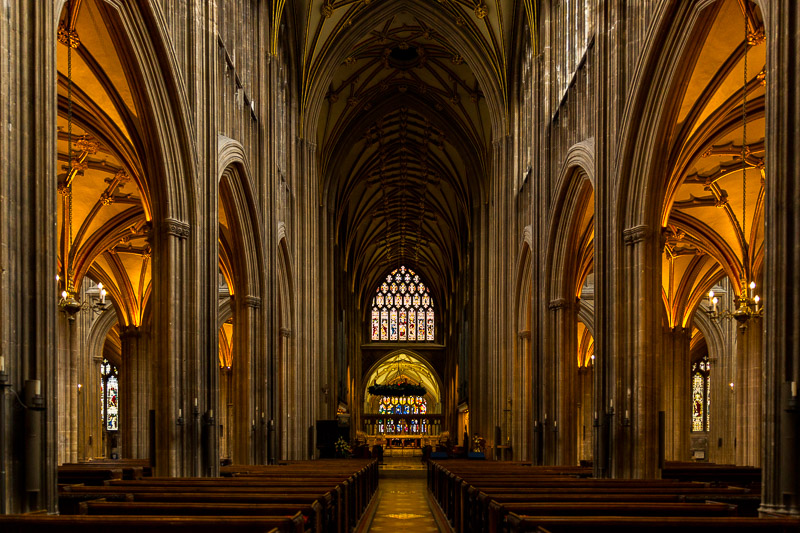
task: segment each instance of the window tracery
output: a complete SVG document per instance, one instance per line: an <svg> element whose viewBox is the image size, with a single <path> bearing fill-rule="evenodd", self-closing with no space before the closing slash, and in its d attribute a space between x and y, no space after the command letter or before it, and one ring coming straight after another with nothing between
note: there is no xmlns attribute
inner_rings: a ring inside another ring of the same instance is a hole
<svg viewBox="0 0 800 533"><path fill-rule="evenodd" d="M435 341L435 323L434 304L427 287L416 273L402 265L401 267L392 271L378 288L372 302L371 327L371 341Z"/></svg>

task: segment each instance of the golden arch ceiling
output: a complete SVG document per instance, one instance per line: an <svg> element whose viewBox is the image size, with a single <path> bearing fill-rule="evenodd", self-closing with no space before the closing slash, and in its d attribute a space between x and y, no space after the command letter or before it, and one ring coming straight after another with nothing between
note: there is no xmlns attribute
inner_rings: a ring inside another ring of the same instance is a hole
<svg viewBox="0 0 800 533"><path fill-rule="evenodd" d="M738 292L739 278L758 279L763 259L763 235L765 96L765 52L763 19L753 4L729 0L712 5L714 19L690 72L673 131L673 141L669 147L670 169L662 217L664 248L662 267L662 293L669 325L687 327L691 314L704 299L709 289L724 276L728 276ZM742 143L745 125L747 131L744 163L746 179L743 185ZM745 49L747 53L747 81L745 85ZM746 94L746 107L743 111L743 98Z"/></svg>
<svg viewBox="0 0 800 533"><path fill-rule="evenodd" d="M122 46L110 30L108 6L95 0L74 0L64 9L59 26L58 69L58 150L59 210L58 214L60 291L67 288L65 280L69 278L77 291L86 275L103 284L116 305L123 325L141 325L150 291L150 245L148 239L151 216L148 188L140 158L142 151L138 114L121 52ZM77 171L68 177L70 103L72 118L72 165ZM72 44L71 65L68 56L67 42ZM70 203L68 183L72 186Z"/></svg>

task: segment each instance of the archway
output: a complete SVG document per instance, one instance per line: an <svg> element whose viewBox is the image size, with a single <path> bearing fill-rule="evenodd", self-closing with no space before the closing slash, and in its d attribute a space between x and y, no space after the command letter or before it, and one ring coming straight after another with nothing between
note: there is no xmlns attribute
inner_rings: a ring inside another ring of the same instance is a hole
<svg viewBox="0 0 800 533"><path fill-rule="evenodd" d="M537 432L541 459L547 464L576 464L578 457L578 447L584 443L584 422L580 416L588 412L594 414L593 404L587 405L582 399L581 383L593 384L595 380L586 378L588 368L578 355L580 349L586 350L585 323L579 328L579 314L584 296L593 299L594 239L595 196L593 178L593 144L584 142L572 147L568 153L567 163L562 171L557 184L557 199L552 212L545 271L549 284L548 291L547 344L556 348L546 355L541 384L551 383L547 396L541 398L541 429ZM579 343L584 343L583 348L579 348Z"/></svg>
<svg viewBox="0 0 800 533"><path fill-rule="evenodd" d="M363 402L360 431L362 431L370 444L383 444L389 446L409 446L420 447L434 442L442 434L442 390L441 379L425 358L409 350L398 350L383 357L370 368L362 384ZM403 391L406 385L419 386L424 387L424 394Z"/></svg>

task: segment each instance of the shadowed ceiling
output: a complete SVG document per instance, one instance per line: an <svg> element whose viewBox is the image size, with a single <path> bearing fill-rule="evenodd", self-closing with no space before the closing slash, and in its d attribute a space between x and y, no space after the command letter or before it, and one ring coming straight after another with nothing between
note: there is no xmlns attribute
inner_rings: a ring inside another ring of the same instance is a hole
<svg viewBox="0 0 800 533"><path fill-rule="evenodd" d="M465 272L475 208L485 201L491 162L490 150L494 132L486 90L499 91L492 100L507 105L508 59L514 47L515 17L525 17L528 5L510 1L480 2L445 0L421 4L416 0L397 1L386 11L381 0L295 2L293 12L303 40L303 109L318 109L318 122L315 134L324 196L333 210L333 223L341 265L350 288L365 307L385 273L405 264L427 278L435 299L443 302L455 289L457 278ZM332 73L324 64L343 43L350 43ZM479 63L492 81L488 90L472 68ZM442 27L452 27L454 34L441 31ZM324 92L315 90L323 80ZM321 102L309 101L317 95Z"/></svg>

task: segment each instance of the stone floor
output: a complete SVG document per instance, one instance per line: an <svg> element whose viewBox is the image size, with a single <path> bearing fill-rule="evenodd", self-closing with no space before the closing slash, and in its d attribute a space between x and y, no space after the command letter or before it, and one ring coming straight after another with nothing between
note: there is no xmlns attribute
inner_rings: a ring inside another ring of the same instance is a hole
<svg viewBox="0 0 800 533"><path fill-rule="evenodd" d="M379 500L369 531L374 532L403 532L412 531L416 533L441 533L431 512L426 495L426 472L419 456L405 455L384 457L384 465L380 467Z"/></svg>

